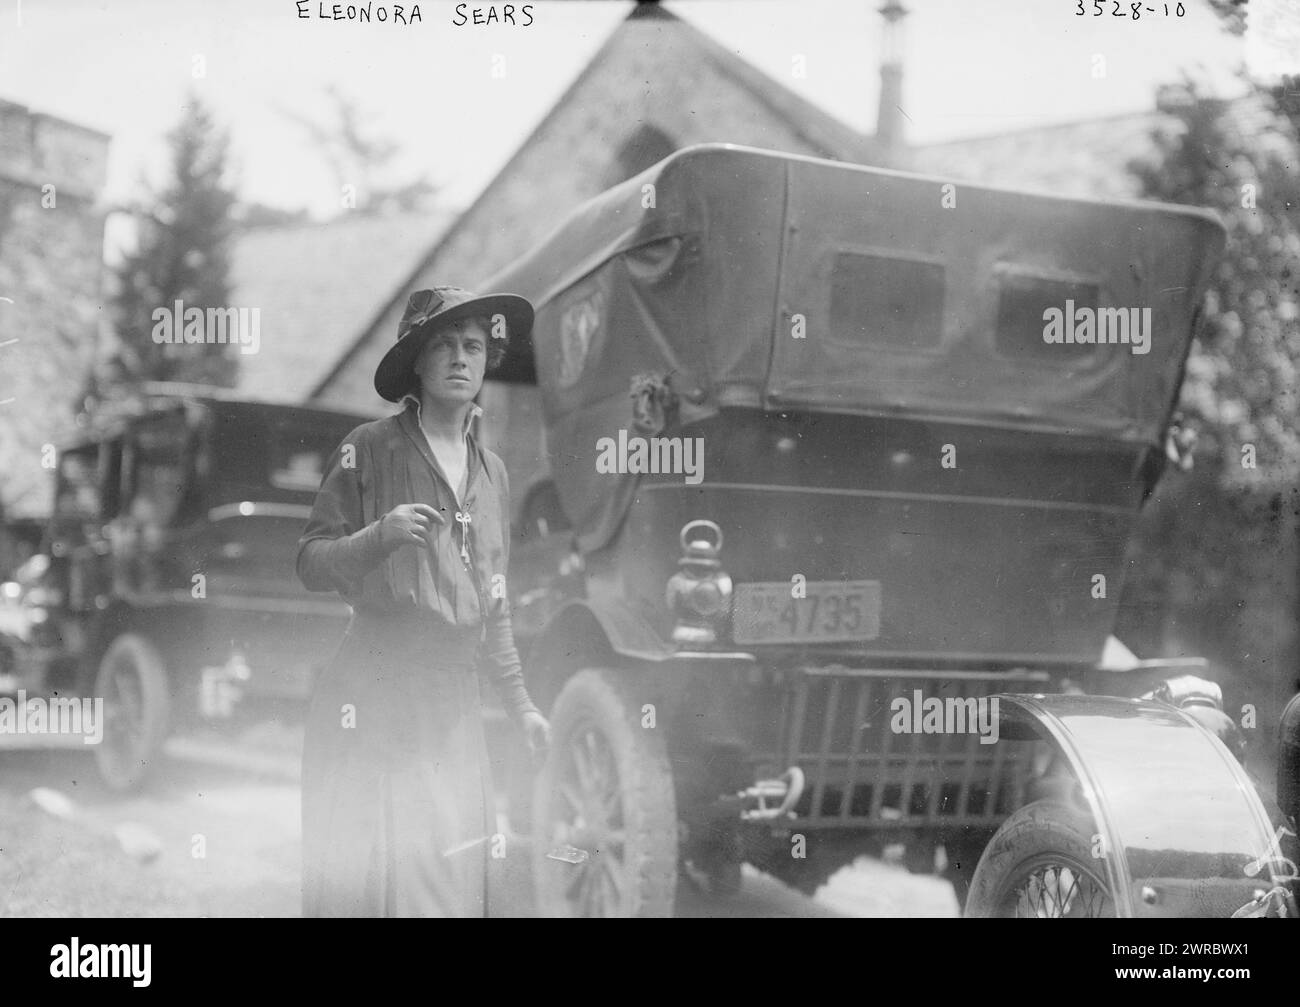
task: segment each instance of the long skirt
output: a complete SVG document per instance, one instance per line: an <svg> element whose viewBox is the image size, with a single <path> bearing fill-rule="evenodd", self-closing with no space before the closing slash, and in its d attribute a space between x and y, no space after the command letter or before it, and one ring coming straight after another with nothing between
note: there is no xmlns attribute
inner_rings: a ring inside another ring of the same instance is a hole
<svg viewBox="0 0 1300 1007"><path fill-rule="evenodd" d="M490 772L483 731L475 656L478 635L439 625L428 618L356 615L334 659L316 682L305 735L302 778L303 908L304 916L485 916L487 911L487 866L493 826Z"/></svg>

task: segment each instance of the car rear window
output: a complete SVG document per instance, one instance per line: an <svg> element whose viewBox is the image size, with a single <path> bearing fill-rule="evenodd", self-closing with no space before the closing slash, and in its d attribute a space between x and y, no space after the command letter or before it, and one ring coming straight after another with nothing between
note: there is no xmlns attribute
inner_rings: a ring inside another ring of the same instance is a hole
<svg viewBox="0 0 1300 1007"><path fill-rule="evenodd" d="M1066 312L1067 302L1072 302L1075 310L1086 307L1096 310L1099 299L1098 286L1085 280L1052 278L1017 272L1006 272L1000 277L998 313L995 341L996 351L1002 356L1065 364L1075 363L1094 352L1096 348L1094 344L1048 343L1044 341L1045 320L1043 315L1050 307Z"/></svg>

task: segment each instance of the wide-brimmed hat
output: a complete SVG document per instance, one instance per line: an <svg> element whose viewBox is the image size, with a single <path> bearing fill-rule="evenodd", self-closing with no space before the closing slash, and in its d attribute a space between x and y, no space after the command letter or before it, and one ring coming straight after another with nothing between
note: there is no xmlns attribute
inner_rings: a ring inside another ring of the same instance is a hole
<svg viewBox="0 0 1300 1007"><path fill-rule="evenodd" d="M374 388L383 398L394 402L410 391L415 380L414 363L431 336L448 325L467 318L482 317L489 319L489 339L508 338L525 334L532 328L534 311L530 302L520 295L501 293L480 295L456 286L437 286L430 289L416 291L411 294L398 327L397 341L380 362L374 375ZM493 330L490 319L499 314L505 321L505 333Z"/></svg>

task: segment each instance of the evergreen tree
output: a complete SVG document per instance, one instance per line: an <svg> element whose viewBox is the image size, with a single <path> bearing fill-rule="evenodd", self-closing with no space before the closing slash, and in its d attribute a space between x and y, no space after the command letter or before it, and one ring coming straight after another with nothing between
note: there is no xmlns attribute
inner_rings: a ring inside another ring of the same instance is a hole
<svg viewBox="0 0 1300 1007"><path fill-rule="evenodd" d="M230 241L234 226L231 213L236 198L228 180L228 134L217 126L211 113L196 96L190 96L182 120L167 138L171 151L170 176L162 189L151 194L148 208L138 215L141 224L138 244L117 270L113 310L114 329L121 346L117 364L128 380L165 380L231 386L236 382L239 354L226 345L199 343L168 345L154 342L155 309L171 310L178 300L187 308L214 309L230 307Z"/></svg>

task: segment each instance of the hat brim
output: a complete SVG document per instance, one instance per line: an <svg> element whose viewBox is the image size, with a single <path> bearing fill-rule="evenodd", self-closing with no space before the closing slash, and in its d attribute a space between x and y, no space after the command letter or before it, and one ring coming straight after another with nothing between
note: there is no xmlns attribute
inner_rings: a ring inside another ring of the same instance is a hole
<svg viewBox="0 0 1300 1007"><path fill-rule="evenodd" d="M502 315L506 319L507 339L525 335L532 327L535 313L531 304L526 298L513 294L503 293L485 295L465 301L439 313L420 326L401 336L380 361L374 376L374 386L377 393L386 400L396 402L411 389L414 378L413 368L419 354L432 336L449 325L466 318Z"/></svg>

